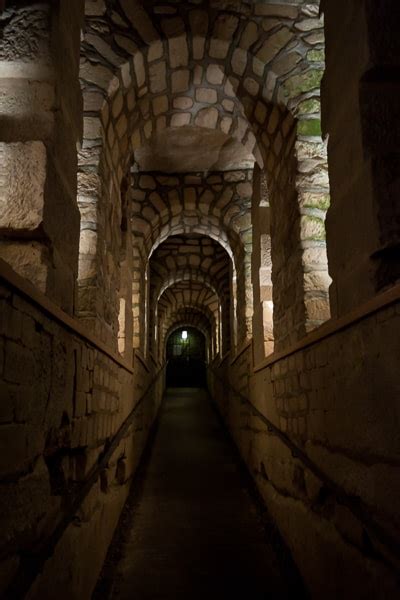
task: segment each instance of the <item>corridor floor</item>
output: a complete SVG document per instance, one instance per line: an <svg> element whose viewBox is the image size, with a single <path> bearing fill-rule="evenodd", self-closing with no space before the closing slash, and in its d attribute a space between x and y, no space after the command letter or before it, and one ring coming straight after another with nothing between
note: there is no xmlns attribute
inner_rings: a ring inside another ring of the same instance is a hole
<svg viewBox="0 0 400 600"><path fill-rule="evenodd" d="M205 391L192 388L175 388L167 391L158 426L150 451L135 481L94 596L98 599L172 600L223 599L241 598L251 600L271 598L289 598L302 596L297 578L273 528L267 527L235 449L224 431Z"/></svg>

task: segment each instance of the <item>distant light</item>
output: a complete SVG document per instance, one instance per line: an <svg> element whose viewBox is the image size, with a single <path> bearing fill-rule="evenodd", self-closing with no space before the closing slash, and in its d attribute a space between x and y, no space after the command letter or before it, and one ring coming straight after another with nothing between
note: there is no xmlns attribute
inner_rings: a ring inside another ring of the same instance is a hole
<svg viewBox="0 0 400 600"><path fill-rule="evenodd" d="M183 330L182 333L182 339L185 340L186 340L188 336L188 332L185 330Z"/></svg>

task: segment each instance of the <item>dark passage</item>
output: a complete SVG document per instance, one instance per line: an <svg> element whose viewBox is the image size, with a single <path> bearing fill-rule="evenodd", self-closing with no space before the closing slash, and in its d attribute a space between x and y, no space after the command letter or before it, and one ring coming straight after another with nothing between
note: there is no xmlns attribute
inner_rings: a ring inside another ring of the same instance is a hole
<svg viewBox="0 0 400 600"><path fill-rule="evenodd" d="M185 327L177 330L170 335L167 342L167 387L206 387L206 382L205 368L206 352L205 350L206 344L204 336L198 329Z"/></svg>
<svg viewBox="0 0 400 600"><path fill-rule="evenodd" d="M259 505L249 490L248 481L234 447L222 429L205 390L182 389L168 389L152 449L134 484L94 597L127 600L186 600L212 598L226 599L239 598L255 600L270 598L302 598L301 587L281 546L273 529L261 517Z"/></svg>

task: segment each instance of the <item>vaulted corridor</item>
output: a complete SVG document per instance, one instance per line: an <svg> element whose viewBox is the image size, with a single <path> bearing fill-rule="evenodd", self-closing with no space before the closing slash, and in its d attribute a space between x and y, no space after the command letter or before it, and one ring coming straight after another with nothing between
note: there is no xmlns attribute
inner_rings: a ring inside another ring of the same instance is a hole
<svg viewBox="0 0 400 600"><path fill-rule="evenodd" d="M177 600L216 597L223 599L248 597L257 600L272 598L302 597L301 581L290 562L290 556L279 541L270 521L263 522L260 507L249 487L249 480L231 442L224 431L205 391L198 388L170 388L167 392L155 438L145 465L133 490L132 499L128 500L130 509L122 518L104 575L94 595L95 599ZM120 560L116 563L111 557L118 553Z"/></svg>
<svg viewBox="0 0 400 600"><path fill-rule="evenodd" d="M377 600L400 597L400 67L400 0L0 0L0 597L9 600L79 600L114 598L299 598L303 593L313 600Z"/></svg>

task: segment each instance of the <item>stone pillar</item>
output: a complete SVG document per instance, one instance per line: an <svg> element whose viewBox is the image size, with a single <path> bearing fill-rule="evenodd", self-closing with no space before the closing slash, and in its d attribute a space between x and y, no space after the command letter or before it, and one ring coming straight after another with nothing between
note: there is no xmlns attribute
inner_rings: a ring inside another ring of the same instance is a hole
<svg viewBox="0 0 400 600"><path fill-rule="evenodd" d="M132 264L133 260L131 226L130 228L131 214L131 206L129 180L127 180L121 191L121 203L122 207L121 226L120 278L120 305L119 320L118 343L118 348L121 354L130 362L133 360L133 346L132 342L133 334L133 315L132 298L133 268Z"/></svg>
<svg viewBox="0 0 400 600"><path fill-rule="evenodd" d="M82 102L78 76L80 48L80 35L83 19L83 0L73 0L69 2L35 2L22 6L8 6L0 16L4 24L0 44L0 165L0 257L7 261L19 274L30 280L67 312L73 312L78 263L79 229L79 213L76 202L77 184L77 144L82 140Z"/></svg>
<svg viewBox="0 0 400 600"><path fill-rule="evenodd" d="M330 318L329 287L331 281L328 271L325 224L326 214L329 204L329 183L326 148L326 144L321 140L321 135L316 131L305 129L311 121L300 121L297 125L298 135L295 146L295 152L297 160L296 188L297 192L300 218L300 243L302 280L304 301L304 331L308 332L317 327Z"/></svg>
<svg viewBox="0 0 400 600"><path fill-rule="evenodd" d="M319 120L309 119L298 121L292 120L286 124L285 137L274 169L267 171L270 190L273 297L275 350L282 350L296 342L313 329L329 318L328 286L330 281L327 269L324 222L326 207L329 200L329 189L325 151L319 133ZM315 122L318 126L315 131Z"/></svg>
<svg viewBox="0 0 400 600"><path fill-rule="evenodd" d="M231 299L230 310L230 329L231 333L230 337L231 341L231 351L234 355L237 348L238 342L238 334L237 311L237 306L238 302L237 295L237 273L232 261L230 261L230 295Z"/></svg>
<svg viewBox="0 0 400 600"><path fill-rule="evenodd" d="M237 337L236 341L238 349L247 341L251 339L252 335L253 302L252 277L252 267L251 263L252 253L252 241L251 218L250 213L239 219L236 220L237 224L240 221L248 223L248 227L240 232L240 236L242 244L236 256L236 276L237 278L236 285L233 286L232 293L235 294L236 302Z"/></svg>
<svg viewBox="0 0 400 600"><path fill-rule="evenodd" d="M270 225L270 211L265 173L261 172L257 164L254 169L253 189L252 212L253 243L252 264L253 308L253 332L254 356L256 364L268 355L272 353L274 348L272 298L272 271Z"/></svg>
<svg viewBox="0 0 400 600"><path fill-rule="evenodd" d="M230 350L231 344L230 316L230 309L231 303L229 297L221 297L221 342L220 353L222 357Z"/></svg>
<svg viewBox="0 0 400 600"><path fill-rule="evenodd" d="M400 17L400 6L397 0L350 2L343 0L323 0L321 5L325 15L326 51L326 68L322 88L322 112L324 133L329 135L328 151L331 192L331 204L327 217L327 231L329 270L333 280L330 291L333 316L340 316L374 295L379 290L395 282L400 276L400 232L399 173L400 165L399 90L400 38L398 34L398 21Z"/></svg>

